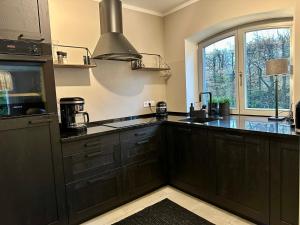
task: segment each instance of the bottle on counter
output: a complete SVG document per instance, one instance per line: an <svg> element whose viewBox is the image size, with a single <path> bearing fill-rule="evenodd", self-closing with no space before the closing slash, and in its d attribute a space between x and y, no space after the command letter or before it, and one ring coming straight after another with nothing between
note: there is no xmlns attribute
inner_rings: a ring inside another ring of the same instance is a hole
<svg viewBox="0 0 300 225"><path fill-rule="evenodd" d="M190 111L189 115L190 113L190 117L192 117L194 111L194 107L193 103L191 103L190 108L189 112Z"/></svg>

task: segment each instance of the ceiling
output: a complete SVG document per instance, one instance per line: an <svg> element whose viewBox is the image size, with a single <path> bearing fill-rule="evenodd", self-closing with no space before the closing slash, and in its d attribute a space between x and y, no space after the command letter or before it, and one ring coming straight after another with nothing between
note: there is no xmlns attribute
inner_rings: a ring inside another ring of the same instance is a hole
<svg viewBox="0 0 300 225"><path fill-rule="evenodd" d="M159 13L160 14L164 14L181 5L185 3L190 2L190 0L122 0L122 1L124 4L132 6L141 8Z"/></svg>

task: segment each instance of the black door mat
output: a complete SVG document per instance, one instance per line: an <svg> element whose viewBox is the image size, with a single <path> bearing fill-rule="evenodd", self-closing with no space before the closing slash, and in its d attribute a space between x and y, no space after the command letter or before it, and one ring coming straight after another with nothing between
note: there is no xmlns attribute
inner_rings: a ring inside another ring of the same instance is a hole
<svg viewBox="0 0 300 225"><path fill-rule="evenodd" d="M214 225L214 224L202 218L195 214L180 206L168 199L163 200L141 211L118 222L113 225Z"/></svg>

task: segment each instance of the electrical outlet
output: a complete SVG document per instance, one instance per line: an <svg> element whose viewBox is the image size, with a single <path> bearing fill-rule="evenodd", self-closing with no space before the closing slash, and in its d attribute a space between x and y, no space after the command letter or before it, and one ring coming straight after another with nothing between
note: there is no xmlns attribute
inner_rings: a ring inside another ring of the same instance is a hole
<svg viewBox="0 0 300 225"><path fill-rule="evenodd" d="M146 100L148 101L144 101L144 108L148 108L151 103L151 107L155 107L155 101L153 100Z"/></svg>

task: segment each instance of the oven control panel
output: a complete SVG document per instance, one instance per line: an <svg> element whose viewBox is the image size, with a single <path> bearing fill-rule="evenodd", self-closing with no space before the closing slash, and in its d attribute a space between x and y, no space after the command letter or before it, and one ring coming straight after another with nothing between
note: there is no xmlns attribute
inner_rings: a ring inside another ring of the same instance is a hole
<svg viewBox="0 0 300 225"><path fill-rule="evenodd" d="M39 43L23 41L17 40L19 41L11 40L0 40L0 54L7 54L20 55L37 56L41 56L43 52L42 50L43 48L43 44Z"/></svg>

